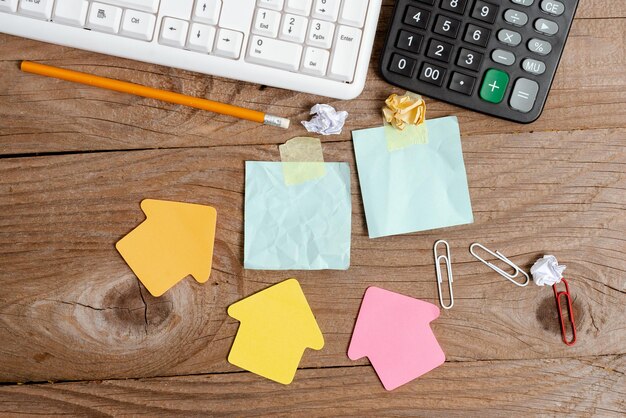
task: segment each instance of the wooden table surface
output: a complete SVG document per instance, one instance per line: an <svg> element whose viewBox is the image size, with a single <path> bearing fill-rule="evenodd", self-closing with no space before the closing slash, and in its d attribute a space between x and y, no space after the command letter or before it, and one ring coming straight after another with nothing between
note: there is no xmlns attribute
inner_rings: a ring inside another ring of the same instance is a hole
<svg viewBox="0 0 626 418"><path fill-rule="evenodd" d="M475 219L472 225L372 240L368 239L349 131L379 125L381 104L390 92L402 92L382 81L375 68L393 1L384 2L374 56L364 93L353 101L341 101L218 78L0 35L0 381L0 413L4 414L295 415L458 415L487 416L552 414L608 416L626 412L626 1L582 0L543 116L531 125L514 124L428 99L428 118L458 115ZM327 102L351 114L343 134L323 138L326 161L349 161L351 169L353 214L352 265L348 271L292 272L249 271L242 268L243 238L244 160L279 160L278 145L305 132L299 123L313 104ZM435 303L437 294L432 253L433 242L443 237L452 244L456 304L432 324L447 357L445 365L390 393L383 389L367 359L351 362L345 354L364 289L372 284ZM145 218L138 205L144 197L210 204L218 209L218 224L212 276L204 286L187 278L160 298L151 297L116 251L113 244ZM298 277L327 342L322 351L307 350L293 384L285 387L239 369L225 361L239 324L225 313L227 305L289 277ZM17 65L22 58L160 87L283 115L296 122L286 131L177 106L20 73ZM524 289L513 286L469 256L468 247L475 240L502 251L526 269L542 254L553 253L567 266L578 329L578 342L571 348L562 343L551 289L530 285Z"/></svg>

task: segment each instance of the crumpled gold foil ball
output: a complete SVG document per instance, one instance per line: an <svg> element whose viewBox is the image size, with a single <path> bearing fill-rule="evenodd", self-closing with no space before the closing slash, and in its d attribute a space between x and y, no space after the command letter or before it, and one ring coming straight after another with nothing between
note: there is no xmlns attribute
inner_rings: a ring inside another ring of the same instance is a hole
<svg viewBox="0 0 626 418"><path fill-rule="evenodd" d="M407 91L404 95L400 96L393 94L388 97L385 102L386 106L382 109L384 119L395 128L403 131L407 125L418 125L424 122L425 118L426 108L425 102L421 96Z"/></svg>

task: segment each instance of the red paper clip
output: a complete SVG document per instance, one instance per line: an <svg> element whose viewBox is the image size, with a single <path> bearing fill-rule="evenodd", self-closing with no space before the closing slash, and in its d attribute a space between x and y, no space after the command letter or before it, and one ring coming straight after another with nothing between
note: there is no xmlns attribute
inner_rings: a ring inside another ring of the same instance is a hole
<svg viewBox="0 0 626 418"><path fill-rule="evenodd" d="M565 285L565 291L557 291L556 284L552 286L556 300L562 334L562 340L566 345L571 346L575 344L576 340L576 329L571 298L567 281L563 278L562 281ZM572 332L572 338L568 342L565 324L563 317L561 303L561 296L565 296L567 301L567 307L568 315L570 320Z"/></svg>

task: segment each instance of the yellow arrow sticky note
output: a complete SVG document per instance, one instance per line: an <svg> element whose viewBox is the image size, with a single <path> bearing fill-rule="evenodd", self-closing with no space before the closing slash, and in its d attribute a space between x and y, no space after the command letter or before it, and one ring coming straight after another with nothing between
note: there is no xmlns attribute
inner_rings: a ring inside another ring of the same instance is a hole
<svg viewBox="0 0 626 418"><path fill-rule="evenodd" d="M288 279L231 305L227 310L230 316L240 321L240 325L228 358L229 363L279 383L288 384L292 382L305 349L309 348L320 350L324 345L324 339L312 312L297 280Z"/></svg>
<svg viewBox="0 0 626 418"><path fill-rule="evenodd" d="M117 243L116 248L139 279L153 296L158 297L188 275L192 275L197 282L204 283L209 279L212 263L217 213L213 207L195 204L147 199L141 202L141 208L147 219Z"/></svg>

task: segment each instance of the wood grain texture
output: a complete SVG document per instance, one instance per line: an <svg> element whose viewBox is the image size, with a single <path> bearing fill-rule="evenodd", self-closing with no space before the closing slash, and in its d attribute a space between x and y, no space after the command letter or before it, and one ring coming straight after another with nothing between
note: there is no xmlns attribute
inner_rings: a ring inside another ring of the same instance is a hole
<svg viewBox="0 0 626 418"><path fill-rule="evenodd" d="M417 380L390 393L383 389L371 368L362 366L341 368L300 370L291 386L281 386L246 373L234 373L214 375L43 385L26 385L0 388L0 414L37 413L43 410L50 415L62 414L98 416L124 415L175 416L265 416L304 416L308 417L349 416L483 416L487 417L518 416L619 416L625 411L626 363L622 355L578 359L514 360L463 363L450 362Z"/></svg>
<svg viewBox="0 0 626 418"><path fill-rule="evenodd" d="M351 113L345 133L323 139L326 161L349 161L352 175L352 267L346 272L249 272L242 268L243 236L244 160L279 160L277 145L306 132L297 124L286 132L199 111L19 73L18 60L31 59L225 101L290 117L295 122L306 119L309 107L325 98L221 79L0 35L0 349L0 382L105 381L0 386L0 413L142 414L321 415L475 415L532 414L607 415L623 413L626 331L626 55L626 2L583 0L543 117L532 125L516 125L428 99L429 118L458 115L475 219L473 225L374 240L368 239L349 131L380 124L379 107L393 89L379 78L374 56L365 92L355 101L330 103ZM432 243L442 237L452 243L456 304L432 325L449 361L443 367L392 393L385 393L366 359L352 363L345 354L360 301L367 286L375 285L436 303ZM293 386L284 387L242 372L225 361L238 324L225 314L228 304L288 277L298 277L326 338L323 351L307 351ZM152 298L116 252L113 244L144 219L138 203L148 197L210 204L218 209L218 228L212 277L204 286L187 278L161 298ZM568 266L580 341L573 347L562 345L551 288L517 288L477 262L466 250L474 240L501 251L526 269L543 253L553 253ZM383 33L393 2L385 0L379 33Z"/></svg>

